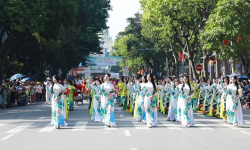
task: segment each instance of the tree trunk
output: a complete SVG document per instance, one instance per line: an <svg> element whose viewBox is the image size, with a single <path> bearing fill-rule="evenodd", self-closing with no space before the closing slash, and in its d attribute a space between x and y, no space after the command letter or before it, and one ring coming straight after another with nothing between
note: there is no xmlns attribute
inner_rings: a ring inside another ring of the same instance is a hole
<svg viewBox="0 0 250 150"><path fill-rule="evenodd" d="M248 71L249 63L245 63L244 66L244 74L248 76Z"/></svg>
<svg viewBox="0 0 250 150"><path fill-rule="evenodd" d="M216 78L220 77L220 60L218 58L217 52L215 56L216 62Z"/></svg>
<svg viewBox="0 0 250 150"><path fill-rule="evenodd" d="M207 67L208 63L208 56L207 51L204 50L203 53L203 64L204 76L207 80L209 76L208 69L208 65Z"/></svg>
<svg viewBox="0 0 250 150"><path fill-rule="evenodd" d="M175 72L173 69L173 74L175 74L176 78L179 78L179 66L177 54L175 51L175 47L172 42L172 40L173 39L169 38L170 42L170 47L174 58L175 68Z"/></svg>
<svg viewBox="0 0 250 150"><path fill-rule="evenodd" d="M223 62L223 68L222 66L223 75L228 75L229 73L229 71L228 60L224 59Z"/></svg>

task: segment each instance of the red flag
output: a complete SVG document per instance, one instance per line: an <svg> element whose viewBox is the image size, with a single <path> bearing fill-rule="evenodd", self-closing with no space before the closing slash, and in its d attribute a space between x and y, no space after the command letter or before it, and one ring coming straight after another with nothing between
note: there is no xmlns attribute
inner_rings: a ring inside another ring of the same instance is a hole
<svg viewBox="0 0 250 150"><path fill-rule="evenodd" d="M183 57L181 53L182 52L176 52L178 53L180 62L182 61Z"/></svg>

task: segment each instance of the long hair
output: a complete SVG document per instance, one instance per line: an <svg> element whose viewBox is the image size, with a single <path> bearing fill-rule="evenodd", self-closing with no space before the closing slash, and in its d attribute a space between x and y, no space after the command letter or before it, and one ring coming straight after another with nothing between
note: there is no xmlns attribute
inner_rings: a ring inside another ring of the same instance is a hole
<svg viewBox="0 0 250 150"><path fill-rule="evenodd" d="M238 85L237 77L235 76L232 78L237 80L236 81L235 84L237 88L236 95L238 95L239 83Z"/></svg>
<svg viewBox="0 0 250 150"><path fill-rule="evenodd" d="M187 83L190 89L190 93L192 89L191 88L190 81L189 81L189 77L188 76L183 77L185 78L186 77L188 80L188 82ZM182 92L183 90L183 89L185 86L185 80L182 87Z"/></svg>
<svg viewBox="0 0 250 150"><path fill-rule="evenodd" d="M156 90L156 86L153 78L153 74L151 73L149 73L151 80L152 85L153 83L154 90Z"/></svg>
<svg viewBox="0 0 250 150"><path fill-rule="evenodd" d="M54 75L53 78L55 78L59 84L59 77L56 75ZM55 84L54 82L51 88L52 93L53 92L53 88Z"/></svg>
<svg viewBox="0 0 250 150"><path fill-rule="evenodd" d="M204 83L208 83L207 82L205 78L205 77L200 78L203 79Z"/></svg>
<svg viewBox="0 0 250 150"><path fill-rule="evenodd" d="M224 79L227 79L228 82L227 85L229 84L229 77L227 76L226 75L223 79L223 84L224 82L225 84Z"/></svg>
<svg viewBox="0 0 250 150"><path fill-rule="evenodd" d="M145 76L141 76L144 77L145 83L149 82L147 81L147 77Z"/></svg>

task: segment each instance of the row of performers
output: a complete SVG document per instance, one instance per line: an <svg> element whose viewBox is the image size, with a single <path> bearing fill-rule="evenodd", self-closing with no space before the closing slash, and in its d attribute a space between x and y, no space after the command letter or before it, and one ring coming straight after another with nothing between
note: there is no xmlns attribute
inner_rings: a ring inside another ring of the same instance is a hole
<svg viewBox="0 0 250 150"><path fill-rule="evenodd" d="M181 122L185 126L194 126L194 121L193 112L203 113L205 115L213 117L222 118L235 126L243 125L244 123L241 105L239 96L242 94L242 90L237 81L237 77L232 77L229 81L228 77L220 79L216 79L212 85L211 81L206 82L205 78L202 78L199 83L198 79L193 83L189 81L188 77L180 78L180 81L177 80L173 81L167 79L158 85L152 80L153 78L151 73L147 77L137 78L135 83L131 82L125 84L121 78L120 82L114 88L118 94L117 101L119 106L123 106L124 111L131 112L136 120L143 122L150 127L157 126L157 110L164 114L168 114L167 120ZM97 103L102 101L103 97L101 95L101 101L97 99L93 104L97 111L91 111L93 120L98 121L102 121L107 112L103 112L99 111L102 117L98 119L94 119L98 111L106 107L104 110L109 111L109 106L101 105ZM112 113L114 107L112 104Z"/></svg>

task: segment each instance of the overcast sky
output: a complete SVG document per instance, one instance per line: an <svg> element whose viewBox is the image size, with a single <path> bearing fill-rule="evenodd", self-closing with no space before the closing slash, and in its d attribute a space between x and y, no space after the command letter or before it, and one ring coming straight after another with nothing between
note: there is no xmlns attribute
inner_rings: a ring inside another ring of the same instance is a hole
<svg viewBox="0 0 250 150"><path fill-rule="evenodd" d="M140 10L140 7L139 0L111 0L111 4L114 10L109 12L110 18L108 18L108 23L106 24L110 27L109 30L110 34L114 42L116 36L119 32L123 31L127 25L126 20L128 18L134 16L134 14Z"/></svg>

